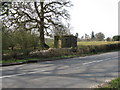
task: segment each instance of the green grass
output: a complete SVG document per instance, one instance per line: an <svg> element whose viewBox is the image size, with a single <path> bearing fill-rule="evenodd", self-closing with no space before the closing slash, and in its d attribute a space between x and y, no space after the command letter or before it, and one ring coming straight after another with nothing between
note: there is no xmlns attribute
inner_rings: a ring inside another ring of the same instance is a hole
<svg viewBox="0 0 120 90"><path fill-rule="evenodd" d="M109 90L120 90L120 77L117 78L111 81L107 84L101 87L102 88L95 89L98 90L103 90L104 87L104 89L105 90L105 89L108 90L108 88L112 88Z"/></svg>
<svg viewBox="0 0 120 90"><path fill-rule="evenodd" d="M4 60L0 62L1 63L13 63L22 62L29 61L24 59L18 60L20 59L17 60L12 59L8 60Z"/></svg>
<svg viewBox="0 0 120 90"><path fill-rule="evenodd" d="M51 48L55 47L54 46L54 42L47 42L46 44Z"/></svg>
<svg viewBox="0 0 120 90"><path fill-rule="evenodd" d="M15 59L5 60L1 60L0 63L15 63L28 61L33 60L42 60L38 58L27 58L25 59Z"/></svg>
<svg viewBox="0 0 120 90"><path fill-rule="evenodd" d="M113 80L106 86L104 87L107 88L118 88L120 90L120 77L118 78Z"/></svg>
<svg viewBox="0 0 120 90"><path fill-rule="evenodd" d="M4 60L2 61L1 59L0 63L16 63L20 62L31 61L31 60L34 61L32 60L42 61L53 60L57 59L61 59L70 58L78 56L79 55L70 55L66 56L61 56L53 57L39 58L34 58L22 59L18 59L14 60L16 59Z"/></svg>

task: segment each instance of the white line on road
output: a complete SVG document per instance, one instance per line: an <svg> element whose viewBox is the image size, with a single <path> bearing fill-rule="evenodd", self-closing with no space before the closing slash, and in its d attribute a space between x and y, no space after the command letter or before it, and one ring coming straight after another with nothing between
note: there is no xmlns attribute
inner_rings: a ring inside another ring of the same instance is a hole
<svg viewBox="0 0 120 90"><path fill-rule="evenodd" d="M3 78L11 77L16 76L24 75L28 73L23 73L21 74L17 74L13 75L5 76L0 77L0 79Z"/></svg>
<svg viewBox="0 0 120 90"><path fill-rule="evenodd" d="M35 72L28 72L30 73L25 73L12 75L4 76L0 77L0 79L3 78L7 78L11 77L24 75L28 74L37 73Z"/></svg>
<svg viewBox="0 0 120 90"><path fill-rule="evenodd" d="M106 61L111 59L115 59L119 57L112 57L114 58L109 58L101 60L91 61L92 62L83 63L83 65L85 65L98 62Z"/></svg>
<svg viewBox="0 0 120 90"><path fill-rule="evenodd" d="M29 74L37 73L38 72L43 72L47 70L40 70L42 71L37 71L25 73L12 75L5 76L1 76L0 79L4 78L8 78L11 77L24 75Z"/></svg>

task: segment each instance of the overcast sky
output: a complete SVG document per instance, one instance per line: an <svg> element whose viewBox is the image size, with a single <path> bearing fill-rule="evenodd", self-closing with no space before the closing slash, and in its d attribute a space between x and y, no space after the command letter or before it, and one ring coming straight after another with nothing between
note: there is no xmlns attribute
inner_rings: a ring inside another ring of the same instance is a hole
<svg viewBox="0 0 120 90"><path fill-rule="evenodd" d="M92 31L96 32L94 33L102 32L104 33L106 37L111 37L118 34L118 1L120 1L120 0L71 0L74 5L70 10L71 19L70 21L71 25L73 28L72 32L74 33L78 32L79 33L79 37L83 36L85 33L90 34L91 34Z"/></svg>

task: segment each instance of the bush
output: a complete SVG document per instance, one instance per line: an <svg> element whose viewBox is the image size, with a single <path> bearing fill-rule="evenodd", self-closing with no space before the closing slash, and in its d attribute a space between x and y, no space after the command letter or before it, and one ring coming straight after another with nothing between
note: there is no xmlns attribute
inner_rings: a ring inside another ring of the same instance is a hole
<svg viewBox="0 0 120 90"><path fill-rule="evenodd" d="M20 54L21 57L20 53L23 53L25 57L26 56L30 54L28 53L32 51L37 48L35 47L38 47L39 37L38 39L37 35L28 31L10 31L12 32L8 31L3 31L2 38L3 36L2 40L3 38L3 44L2 42L3 49L3 53L4 55L5 50L6 51L8 52L6 53L5 54L9 56L10 55L14 58L18 58ZM3 55L3 60L4 58L5 60L5 56Z"/></svg>
<svg viewBox="0 0 120 90"><path fill-rule="evenodd" d="M120 35L115 35L117 36L113 36L112 40L115 41L120 41Z"/></svg>
<svg viewBox="0 0 120 90"><path fill-rule="evenodd" d="M55 57L66 56L71 55L75 55L80 56L84 54L92 54L100 52L104 52L116 50L120 50L120 43L115 43L117 44L112 44L98 45L88 45L82 46L79 48L50 48L47 50L35 50L31 52L30 51L32 50L28 51L31 53L27 56L30 58L34 58L32 57L38 58L36 57L40 58L44 58ZM25 55L21 54L17 54L17 59L18 57L22 57ZM4 58L9 56L10 55L6 56L8 55L4 56Z"/></svg>

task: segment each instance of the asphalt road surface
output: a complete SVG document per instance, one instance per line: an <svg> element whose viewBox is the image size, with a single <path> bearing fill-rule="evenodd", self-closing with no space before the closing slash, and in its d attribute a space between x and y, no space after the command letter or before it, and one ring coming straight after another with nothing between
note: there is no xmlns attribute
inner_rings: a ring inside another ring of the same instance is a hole
<svg viewBox="0 0 120 90"><path fill-rule="evenodd" d="M1 72L2 72L2 76L0 76L0 79L2 79L2 88L89 88L102 83L106 81L107 80L114 79L112 78L118 77L118 62L119 54L120 52L109 52L111 53L106 53L102 54L89 56L83 57L79 57L75 58L58 60L54 61L49 61L36 63L19 65L14 66L2 67Z"/></svg>

